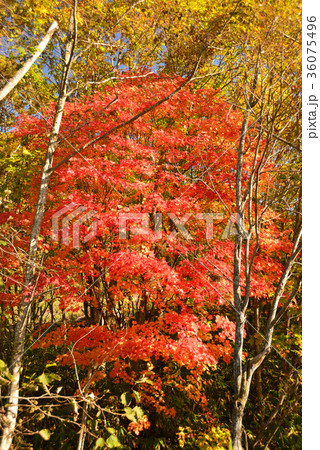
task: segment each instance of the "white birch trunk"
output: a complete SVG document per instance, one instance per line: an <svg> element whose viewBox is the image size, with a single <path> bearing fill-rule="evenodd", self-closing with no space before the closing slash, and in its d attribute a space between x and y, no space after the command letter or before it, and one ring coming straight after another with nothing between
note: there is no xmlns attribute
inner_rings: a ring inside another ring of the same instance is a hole
<svg viewBox="0 0 320 450"><path fill-rule="evenodd" d="M46 34L37 47L36 51L24 64L6 84L0 91L0 101L4 99L11 91L20 81L29 70L34 63L39 57L45 49L50 40L54 33L58 28L58 23L55 21L53 21Z"/></svg>
<svg viewBox="0 0 320 450"><path fill-rule="evenodd" d="M64 107L67 96L67 81L70 69L75 38L75 6L71 12L69 24L69 32L64 61L65 65L60 87L59 97L56 108L55 116L50 135L48 147L43 167L37 204L31 232L28 254L24 276L24 288L32 291L38 246L38 239L45 208L51 168L54 154L57 147L58 138ZM20 377L22 362L25 346L25 339L27 326L31 308L32 300L31 296L27 293L22 299L16 326L10 369L13 377L8 390L8 401L4 428L0 448L2 450L9 450L11 446L15 430L18 412L19 400Z"/></svg>

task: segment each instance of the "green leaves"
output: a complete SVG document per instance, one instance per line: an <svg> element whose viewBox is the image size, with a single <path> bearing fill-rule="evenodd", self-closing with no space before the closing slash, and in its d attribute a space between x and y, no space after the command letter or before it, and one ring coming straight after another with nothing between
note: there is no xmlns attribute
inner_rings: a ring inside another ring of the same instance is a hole
<svg viewBox="0 0 320 450"><path fill-rule="evenodd" d="M138 419L143 417L144 416L144 412L143 411L139 406L136 406L133 408L128 407L124 408L124 409L126 417L131 421L135 421Z"/></svg>
<svg viewBox="0 0 320 450"><path fill-rule="evenodd" d="M135 413L137 417L138 418L142 418L144 416L144 412L143 411L139 406L135 406L133 409L133 410Z"/></svg>
<svg viewBox="0 0 320 450"><path fill-rule="evenodd" d="M0 373L1 377L0 382L4 382L6 384L10 381L8 380L12 381L14 377L13 376L9 371L7 365L4 361L0 359Z"/></svg>
<svg viewBox="0 0 320 450"><path fill-rule="evenodd" d="M4 371L7 367L6 363L2 360L0 358L0 373Z"/></svg>
<svg viewBox="0 0 320 450"><path fill-rule="evenodd" d="M141 396L139 392L134 390L133 391L133 392L135 399L137 403L140 403L141 399Z"/></svg>
<svg viewBox="0 0 320 450"><path fill-rule="evenodd" d="M128 406L130 403L132 398L129 392L126 392L122 394L120 398L121 402L124 406Z"/></svg>
<svg viewBox="0 0 320 450"><path fill-rule="evenodd" d="M126 417L131 421L135 421L136 420L136 416L135 413L132 408L128 407L125 407L124 409Z"/></svg>
<svg viewBox="0 0 320 450"><path fill-rule="evenodd" d="M113 435L110 435L106 442L107 447L110 448L115 448L122 447L122 446L116 435L112 434Z"/></svg>
<svg viewBox="0 0 320 450"><path fill-rule="evenodd" d="M45 440L46 440L46 441L50 439L51 434L49 430L47 429L43 429L39 431L39 435Z"/></svg>
<svg viewBox="0 0 320 450"><path fill-rule="evenodd" d="M47 386L50 385L53 381L57 380L60 381L61 379L61 377L59 375L51 373L44 373L35 380Z"/></svg>
<svg viewBox="0 0 320 450"><path fill-rule="evenodd" d="M99 440L98 438L95 444L95 449L99 448L103 448L105 445L105 440L103 438L99 438Z"/></svg>

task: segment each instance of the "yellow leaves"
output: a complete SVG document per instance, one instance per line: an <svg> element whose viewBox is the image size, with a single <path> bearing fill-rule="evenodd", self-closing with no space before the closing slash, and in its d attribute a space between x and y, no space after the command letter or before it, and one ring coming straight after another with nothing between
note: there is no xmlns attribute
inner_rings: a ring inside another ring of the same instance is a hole
<svg viewBox="0 0 320 450"><path fill-rule="evenodd" d="M184 448L186 440L186 435L187 437L185 430L186 430L185 428L180 426L179 428L179 432L177 434L179 446L180 448ZM187 431L191 429L187 428Z"/></svg>
<svg viewBox="0 0 320 450"><path fill-rule="evenodd" d="M200 435L196 442L197 448L202 449L206 449L208 450L213 448L216 450L224 450L232 448L231 443L231 435L229 430L225 428L221 428L219 427L212 427L210 431L206 434Z"/></svg>
<svg viewBox="0 0 320 450"><path fill-rule="evenodd" d="M77 25L79 26L83 25L84 22L81 14L80 11L77 10L76 14L77 20Z"/></svg>
<svg viewBox="0 0 320 450"><path fill-rule="evenodd" d="M210 0L200 0L202 1L196 0L179 0L179 4L184 10L189 9L189 10L197 13L204 14L208 12L214 13L215 8L209 8L213 6L214 6Z"/></svg>

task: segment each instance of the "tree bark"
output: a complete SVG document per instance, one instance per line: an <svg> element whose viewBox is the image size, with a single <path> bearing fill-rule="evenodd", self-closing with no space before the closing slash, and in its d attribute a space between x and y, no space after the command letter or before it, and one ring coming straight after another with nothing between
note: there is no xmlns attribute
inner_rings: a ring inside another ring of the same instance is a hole
<svg viewBox="0 0 320 450"><path fill-rule="evenodd" d="M87 397L90 385L91 380L94 372L94 365L93 361L91 361L88 372L87 378L87 382L84 389L83 396L83 403L84 401L83 408L81 426L77 450L82 450L86 447L84 447L87 431L87 416L88 402Z"/></svg>
<svg viewBox="0 0 320 450"><path fill-rule="evenodd" d="M255 377L256 389L256 391L258 404L260 409L260 413L263 419L264 415L264 410L262 402L263 400L262 386L261 367L256 371ZM254 301L254 326L258 333L259 331L260 333L260 314L259 299L255 298ZM258 336L255 336L254 341L254 350L256 354L259 352L259 343L257 337Z"/></svg>
<svg viewBox="0 0 320 450"><path fill-rule="evenodd" d="M236 195L237 217L238 222L237 225L238 231L236 237L234 251L233 295L236 312L236 330L234 356L233 365L234 363L234 404L232 420L232 426L231 431L233 450L241 450L242 424L244 409L244 405L241 398L242 383L243 379L242 366L243 342L243 337L245 322L245 317L243 311L241 297L240 275L241 271L241 258L242 244L243 240L241 234L241 227L243 223L243 211L241 181L245 140L248 128L249 113L247 111L243 120L240 141L238 149L238 157L236 177Z"/></svg>

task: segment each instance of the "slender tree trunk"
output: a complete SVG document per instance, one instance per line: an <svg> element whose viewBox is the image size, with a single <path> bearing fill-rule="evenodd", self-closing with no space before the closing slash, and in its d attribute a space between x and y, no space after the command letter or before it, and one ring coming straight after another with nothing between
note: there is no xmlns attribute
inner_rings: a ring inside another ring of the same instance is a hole
<svg viewBox="0 0 320 450"><path fill-rule="evenodd" d="M87 398L91 380L94 372L94 364L92 360L89 367L87 378L87 382L83 393L83 398L84 400L81 425L77 450L82 450L86 447L84 447L87 431L87 416L88 402Z"/></svg>
<svg viewBox="0 0 320 450"><path fill-rule="evenodd" d="M243 163L250 111L257 101L254 95L257 86L260 52L257 59L251 93L243 120L238 152L236 175L236 187L237 233L235 241L234 252L233 293L236 314L236 326L234 352L234 400L231 431L233 450L242 450L242 427L243 417L249 394L253 375L260 366L271 349L272 339L275 325L285 312L294 296L300 287L300 279L290 297L281 310L278 313L278 306L281 299L294 263L301 249L300 241L301 235L301 222L298 226L295 235L293 249L282 274L275 292L264 335L265 340L261 348L253 358L248 358L244 365L242 361L246 313L250 298L250 285L252 264L249 264L249 243L251 228L248 233L244 233L244 217L245 203L253 201L250 195L250 189L243 192L242 187ZM245 293L242 299L240 277L242 266L242 252L243 246L245 255L244 261L245 275ZM255 248L258 248L259 236L258 217L256 214L256 234L257 243ZM255 182L258 187L261 165L259 170L253 168L257 173Z"/></svg>
<svg viewBox="0 0 320 450"><path fill-rule="evenodd" d="M255 378L257 398L258 403L260 410L260 412L263 419L264 416L264 410L262 402L263 400L262 386L261 367L258 368L256 372ZM260 332L260 314L259 299L255 298L254 301L254 326L257 332ZM257 337L255 337L254 342L254 346L255 354L259 354L259 343Z"/></svg>
<svg viewBox="0 0 320 450"><path fill-rule="evenodd" d="M33 293L34 276L36 265L38 245L38 239L45 208L50 176L48 172L51 168L54 154L57 146L58 138L62 116L67 95L67 81L70 69L76 35L75 12L75 3L69 22L69 35L66 47L64 63L65 63L54 120L52 127L47 151L42 171L38 200L37 204L31 232L28 254L24 276L24 290L16 325L10 370L13 376L12 380L9 387L8 398L8 404L6 414L6 423L3 432L0 449L3 450L8 450L11 446L15 429L18 412L19 398L20 376L25 344L26 331L31 309Z"/></svg>
<svg viewBox="0 0 320 450"><path fill-rule="evenodd" d="M53 21L46 34L39 44L36 51L23 65L15 74L6 84L0 91L0 101L4 99L19 82L23 77L30 69L33 64L39 57L46 47L54 33L58 28L58 23L55 21Z"/></svg>
<svg viewBox="0 0 320 450"><path fill-rule="evenodd" d="M242 424L244 409L244 405L241 398L242 383L243 379L242 369L243 337L245 322L245 317L242 305L240 280L241 266L241 256L243 239L241 235L242 231L243 217L244 210L242 200L242 193L241 184L243 159L245 140L247 134L249 114L246 111L242 126L240 141L238 149L238 157L236 177L236 195L237 217L237 225L238 231L236 237L234 251L233 296L234 294L234 303L236 311L236 330L234 356L233 365L234 363L234 381L235 385L234 394L234 407L233 412L231 433L232 437L233 450L241 450Z"/></svg>
<svg viewBox="0 0 320 450"><path fill-rule="evenodd" d="M265 358L271 350L272 339L275 325L285 312L294 296L297 294L301 284L301 279L299 279L289 298L284 306L277 313L279 302L283 295L285 287L291 272L293 264L301 249L299 242L301 237L301 229L294 243L292 251L277 287L269 315L266 330L264 334L265 340L258 354L251 358L248 358L244 366L242 363L243 333L245 318L245 313L244 309L237 313L235 346L234 357L235 387L235 392L234 407L232 419L232 426L231 430L233 450L241 450L242 425L243 417L249 394L253 375L263 362Z"/></svg>
<svg viewBox="0 0 320 450"><path fill-rule="evenodd" d="M232 419L232 427L231 432L232 436L233 446L232 445L233 450L242 450L241 442L242 434L242 425L243 419L244 409L242 404L238 402L234 407Z"/></svg>

